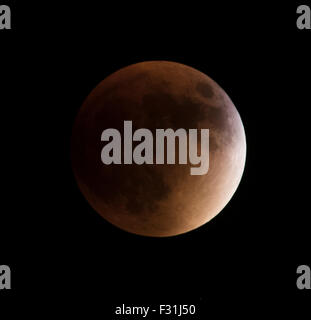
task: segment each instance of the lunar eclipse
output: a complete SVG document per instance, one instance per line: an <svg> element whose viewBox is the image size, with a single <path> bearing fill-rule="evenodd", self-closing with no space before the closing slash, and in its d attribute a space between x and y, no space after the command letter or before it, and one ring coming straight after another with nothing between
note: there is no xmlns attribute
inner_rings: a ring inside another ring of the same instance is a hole
<svg viewBox="0 0 311 320"><path fill-rule="evenodd" d="M150 61L135 64L121 69L107 77L89 94L78 113L73 128L71 144L71 157L73 172L80 190L93 209L109 222L126 231L144 236L161 237L178 235L198 228L212 219L225 207L237 189L243 173L246 155L246 142L244 128L238 112L231 100L221 87L205 74L191 67L179 63L164 61ZM125 120L133 120L133 129L146 128L153 132L159 128L209 129L209 169L206 175L189 175L190 164L120 164L104 165L101 160L101 151L104 143L100 139L103 129L114 128L122 132Z"/></svg>

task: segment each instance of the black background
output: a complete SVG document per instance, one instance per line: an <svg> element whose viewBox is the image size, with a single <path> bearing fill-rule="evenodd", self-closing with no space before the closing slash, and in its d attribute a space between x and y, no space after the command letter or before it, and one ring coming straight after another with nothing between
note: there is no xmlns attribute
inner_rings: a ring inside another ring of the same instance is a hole
<svg viewBox="0 0 311 320"><path fill-rule="evenodd" d="M10 265L12 272L12 291L0 291L0 306L8 305L11 313L20 311L38 318L44 314L74 316L84 313L91 318L112 318L113 307L124 303L139 304L196 303L203 320L216 311L219 317L228 312L242 317L305 313L310 301L310 293L296 288L296 268L302 264L310 264L309 174L308 165L310 89L310 31L296 29L296 7L302 3L291 1L290 5L282 2L195 2L171 4L158 2L130 3L87 2L83 4L58 2L10 1L12 16L12 30L0 30L1 174L0 264ZM224 88L236 106L244 123L247 140L247 162L239 189L224 210L209 223L190 233L170 238L148 238L126 233L112 226L93 211L80 193L72 175L69 154L70 134L75 115L89 92L108 75L124 66L145 60L169 60L184 63L207 74Z"/></svg>

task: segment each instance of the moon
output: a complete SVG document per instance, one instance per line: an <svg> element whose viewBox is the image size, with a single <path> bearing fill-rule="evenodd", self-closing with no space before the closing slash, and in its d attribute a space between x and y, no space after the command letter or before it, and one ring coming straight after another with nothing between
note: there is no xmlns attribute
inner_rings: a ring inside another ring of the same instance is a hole
<svg viewBox="0 0 311 320"><path fill-rule="evenodd" d="M74 176L83 195L96 212L112 224L128 232L145 236L158 237L172 236L188 232L201 226L216 216L227 204L237 189L243 173L246 155L246 142L243 124L236 108L228 96L220 86L205 74L191 67L179 63L166 61L148 61L131 65L118 70L99 83L86 99L76 117L73 128L71 143L71 159ZM148 128L155 134L157 128L168 129L209 129L209 169L206 175L190 175L190 164L148 164L138 165L118 164L104 165L101 159L101 151L104 144L101 140L101 133L108 128L116 128L123 134L123 124L125 120L131 120L133 124L133 132L140 128Z"/></svg>

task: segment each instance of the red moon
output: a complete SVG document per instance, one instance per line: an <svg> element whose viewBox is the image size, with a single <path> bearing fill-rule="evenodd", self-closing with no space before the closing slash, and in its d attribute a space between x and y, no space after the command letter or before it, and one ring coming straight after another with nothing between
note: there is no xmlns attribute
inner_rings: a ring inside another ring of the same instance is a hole
<svg viewBox="0 0 311 320"><path fill-rule="evenodd" d="M114 225L129 232L146 236L161 237L177 235L196 229L212 219L225 207L238 187L244 168L246 153L246 141L242 121L234 105L222 88L206 75L195 69L179 63L164 61L151 61L138 63L121 69L104 79L89 95L83 104L75 120L71 144L71 156L73 172L80 190L89 203L101 216ZM190 175L191 164L142 164L117 164L105 165L101 160L101 151L104 145L101 139L102 131L108 128L116 128L122 134L124 120L131 120L133 124L133 132L140 128L148 128L154 133L157 128L187 129L209 129L209 169L206 175Z"/></svg>

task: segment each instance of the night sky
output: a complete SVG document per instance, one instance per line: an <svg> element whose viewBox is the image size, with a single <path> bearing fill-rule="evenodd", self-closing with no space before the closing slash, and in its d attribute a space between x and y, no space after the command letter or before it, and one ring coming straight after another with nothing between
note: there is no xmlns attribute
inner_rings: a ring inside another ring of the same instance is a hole
<svg viewBox="0 0 311 320"><path fill-rule="evenodd" d="M212 311L247 317L256 313L262 315L305 314L311 294L296 288L296 268L302 264L310 264L310 228L308 166L310 83L310 30L297 30L296 23L298 2L230 4L223 2L187 3L174 6L158 2L146 2L143 6L87 2L82 5L56 4L51 2L11 1L12 30L0 30L0 72L2 209L0 215L0 264L10 265L12 272L12 291L0 291L0 306L4 302L12 315L22 310L35 318L42 318L42 314L73 316L83 313L91 319L98 317L112 319L113 306L125 303L141 304L174 303L197 304L203 319L209 317ZM247 143L246 167L240 186L230 202L216 218L193 232L170 238L148 238L124 232L108 223L93 210L78 189L71 169L70 156L70 137L74 119L85 98L98 83L111 73L130 64L149 60L169 60L186 64L207 74L225 90L239 111L245 128Z"/></svg>

